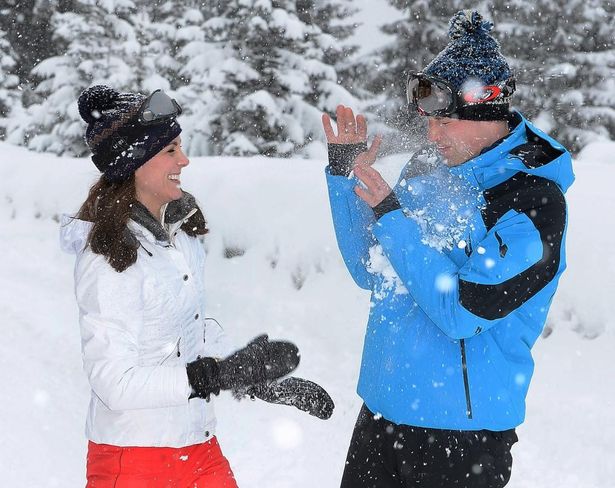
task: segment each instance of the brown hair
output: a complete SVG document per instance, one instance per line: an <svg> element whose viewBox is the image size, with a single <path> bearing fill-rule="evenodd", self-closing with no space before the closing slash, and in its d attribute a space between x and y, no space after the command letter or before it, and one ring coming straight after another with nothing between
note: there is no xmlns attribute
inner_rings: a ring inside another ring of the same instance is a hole
<svg viewBox="0 0 615 488"><path fill-rule="evenodd" d="M120 182L109 182L103 176L90 188L88 196L80 208L75 218L94 223L87 238L87 244L94 253L105 256L110 265L118 272L122 272L135 263L137 259L137 251L141 244L128 228L128 223L132 214L132 207L137 201L134 173L127 180ZM181 229L189 235L194 237L206 234L208 230L206 221L201 210L197 204L197 212L181 225Z"/></svg>

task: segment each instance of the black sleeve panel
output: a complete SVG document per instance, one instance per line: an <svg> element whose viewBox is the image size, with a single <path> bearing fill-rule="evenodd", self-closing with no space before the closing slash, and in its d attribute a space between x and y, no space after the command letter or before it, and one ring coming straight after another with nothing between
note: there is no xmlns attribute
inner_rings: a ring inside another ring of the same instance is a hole
<svg viewBox="0 0 615 488"><path fill-rule="evenodd" d="M552 280L559 269L561 248L566 222L566 203L562 192L556 183L547 179L522 173L518 173L510 179L484 192L487 204L482 212L484 221L488 232L497 225L498 220L511 209L527 215L539 233L543 247L542 258L528 269L502 283L494 285L487 285L459 280L460 303L468 310L483 319L494 320L504 317L534 296ZM515 244L501 242L501 238L497 235L501 253L506 251L506 246Z"/></svg>

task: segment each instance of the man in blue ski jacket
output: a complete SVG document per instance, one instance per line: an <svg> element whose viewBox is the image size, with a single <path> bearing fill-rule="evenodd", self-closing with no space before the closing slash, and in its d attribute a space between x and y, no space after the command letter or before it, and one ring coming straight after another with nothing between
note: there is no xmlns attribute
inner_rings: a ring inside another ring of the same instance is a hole
<svg viewBox="0 0 615 488"><path fill-rule="evenodd" d="M368 150L366 118L341 105L337 110L337 135L327 114L322 116L329 147L329 165L326 172L331 208L338 244L346 264L357 285L373 292L357 392L364 401L351 441L341 487L503 488L510 478L512 463L511 446L518 440L514 429L525 420L525 400L534 367L531 348L541 333L560 276L565 267L566 202L563 195L574 179L569 152L509 107L515 85L510 69L490 31L493 25L484 21L478 12L460 11L450 20L450 44L420 73L411 73L407 86L410 108L427 117L430 148L415 155L403 171L393 190L372 166L381 139L377 136Z"/></svg>

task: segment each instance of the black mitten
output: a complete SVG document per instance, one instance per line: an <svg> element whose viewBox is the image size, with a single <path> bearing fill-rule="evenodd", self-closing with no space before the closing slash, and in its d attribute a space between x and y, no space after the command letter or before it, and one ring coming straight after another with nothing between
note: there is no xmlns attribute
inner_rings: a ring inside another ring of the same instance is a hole
<svg viewBox="0 0 615 488"><path fill-rule="evenodd" d="M315 383L301 378L293 377L289 377L278 383L276 382L265 383L248 387L244 393L270 403L293 406L297 408L321 419L328 419L332 414L334 407L334 403L330 396L322 387ZM236 396L240 392L235 391Z"/></svg>
<svg viewBox="0 0 615 488"><path fill-rule="evenodd" d="M187 364L187 370L189 382L193 390L193 396L206 398L212 393L217 394L221 390L227 390L249 386L273 380L282 377L296 369L300 358L298 349L294 344L284 341L269 341L267 335L261 335L253 340L244 348L219 361L212 358L202 358Z"/></svg>

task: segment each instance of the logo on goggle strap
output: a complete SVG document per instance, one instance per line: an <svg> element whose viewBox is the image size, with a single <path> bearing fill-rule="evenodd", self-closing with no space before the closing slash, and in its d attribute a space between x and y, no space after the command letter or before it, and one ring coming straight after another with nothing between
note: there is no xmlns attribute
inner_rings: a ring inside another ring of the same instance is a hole
<svg viewBox="0 0 615 488"><path fill-rule="evenodd" d="M466 103L482 103L486 102L491 101L497 98L502 92L500 88L496 86L482 86L480 87L474 88L467 91L463 93L463 98Z"/></svg>

